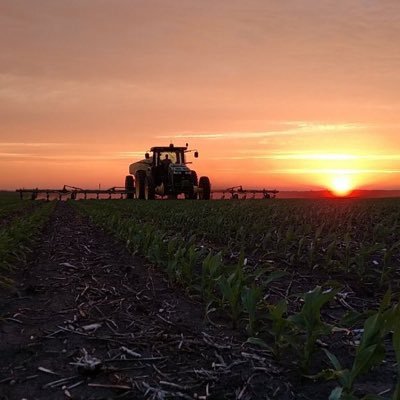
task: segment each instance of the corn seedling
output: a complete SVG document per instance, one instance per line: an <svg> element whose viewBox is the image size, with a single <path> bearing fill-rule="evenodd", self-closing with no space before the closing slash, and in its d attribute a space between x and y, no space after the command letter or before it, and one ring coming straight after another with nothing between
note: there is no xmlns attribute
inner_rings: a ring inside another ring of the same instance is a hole
<svg viewBox="0 0 400 400"><path fill-rule="evenodd" d="M234 327L236 327L242 312L243 312L243 307L241 301L241 296L245 283L245 278L243 272L243 268L245 264L245 260L242 252L235 269L229 276L222 275L218 280L218 284L222 294L222 304L227 303L229 310L229 315L232 320Z"/></svg>
<svg viewBox="0 0 400 400"><path fill-rule="evenodd" d="M214 290L215 292L216 283L221 276L223 272L222 256L221 253L213 254L210 252L204 260L202 264L201 285L200 289L202 298L206 302L207 306L215 300Z"/></svg>
<svg viewBox="0 0 400 400"><path fill-rule="evenodd" d="M268 305L268 318L271 322L271 326L268 330L269 334L273 335L274 342L273 353L278 360L280 358L281 350L287 346L290 341L288 338L292 333L290 329L290 325L286 317L287 309L287 301L283 299L274 305Z"/></svg>
<svg viewBox="0 0 400 400"><path fill-rule="evenodd" d="M304 303L300 312L289 317L289 321L296 329L305 334L305 339L302 357L301 367L304 372L308 371L310 361L314 351L316 341L320 336L329 334L332 327L321 320L321 307L332 300L338 291L337 289L331 289L323 291L322 287L318 286L304 295Z"/></svg>
<svg viewBox="0 0 400 400"><path fill-rule="evenodd" d="M257 314L257 309L260 302L262 298L262 293L260 288L253 285L250 287L243 287L241 294L241 299L243 306L244 311L247 313L248 319L247 332L250 336L254 336L256 332Z"/></svg>
<svg viewBox="0 0 400 400"><path fill-rule="evenodd" d="M398 303L393 309L393 322L392 331L393 329L392 338L393 347L394 349L396 358L397 380L395 389L392 400L400 400L400 306Z"/></svg>
<svg viewBox="0 0 400 400"><path fill-rule="evenodd" d="M335 370L323 371L329 379L338 379L341 386L334 389L330 396L330 400L349 399L357 399L353 393L353 386L356 379L361 375L365 373L378 364L384 359L385 353L384 339L392 327L394 323L397 324L398 313L389 308L391 295L389 290L383 300L378 311L372 315L365 321L363 333L360 344L357 348L353 364L351 369L343 369L337 357L325 349L324 350ZM396 335L396 344L398 339Z"/></svg>
<svg viewBox="0 0 400 400"><path fill-rule="evenodd" d="M180 260L177 266L178 270L177 275L177 280L180 284L185 285L190 288L192 286L194 278L194 273L195 267L199 261L200 255L200 251L196 250L194 243L188 248L186 248L184 252L180 258Z"/></svg>

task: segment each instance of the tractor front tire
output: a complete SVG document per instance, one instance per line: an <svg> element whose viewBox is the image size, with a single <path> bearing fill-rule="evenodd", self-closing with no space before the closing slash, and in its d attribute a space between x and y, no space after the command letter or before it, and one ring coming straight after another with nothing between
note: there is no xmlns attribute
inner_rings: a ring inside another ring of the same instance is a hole
<svg viewBox="0 0 400 400"><path fill-rule="evenodd" d="M147 200L154 200L155 198L155 188L153 180L151 176L147 176L145 177L144 190L144 198Z"/></svg>
<svg viewBox="0 0 400 400"><path fill-rule="evenodd" d="M193 183L190 181L183 181L186 182L184 186L183 187L184 191L185 199L192 200L197 198L197 195L196 195Z"/></svg>
<svg viewBox="0 0 400 400"><path fill-rule="evenodd" d="M133 176L129 175L125 177L125 189L127 193L127 199L133 199L134 197L134 180Z"/></svg>
<svg viewBox="0 0 400 400"><path fill-rule="evenodd" d="M200 177L199 182L199 199L202 200L210 200L211 196L211 186L210 181L208 177L202 176L204 177Z"/></svg>
<svg viewBox="0 0 400 400"><path fill-rule="evenodd" d="M198 180L197 173L195 171L191 171L191 177L193 185L194 186L198 186Z"/></svg>
<svg viewBox="0 0 400 400"><path fill-rule="evenodd" d="M135 180L136 186L135 184L136 192L136 198L142 200L146 199L145 198L145 188L146 172L142 170L140 170L136 172L135 176Z"/></svg>

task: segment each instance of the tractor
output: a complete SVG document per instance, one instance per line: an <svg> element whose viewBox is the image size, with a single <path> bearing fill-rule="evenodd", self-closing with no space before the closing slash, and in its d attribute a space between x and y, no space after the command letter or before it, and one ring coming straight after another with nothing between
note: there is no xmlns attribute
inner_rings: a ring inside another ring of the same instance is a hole
<svg viewBox="0 0 400 400"><path fill-rule="evenodd" d="M188 168L185 158L186 153L192 151L188 149L188 144L184 147L177 147L172 144L168 146L152 147L149 151L153 154L145 153L145 159L134 163L129 166L129 174L125 180L125 188L127 192L127 198L133 198L151 200L155 199L155 195L166 196L170 199L176 199L178 195L183 194L186 199L198 199L209 200L211 195L211 186L209 178L205 176L198 178L196 172ZM194 150L194 157L198 159L198 152Z"/></svg>

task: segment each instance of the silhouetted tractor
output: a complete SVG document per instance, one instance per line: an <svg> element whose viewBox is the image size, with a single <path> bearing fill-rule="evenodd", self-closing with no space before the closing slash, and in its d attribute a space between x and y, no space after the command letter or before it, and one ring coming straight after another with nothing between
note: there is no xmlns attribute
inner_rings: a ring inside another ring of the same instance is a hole
<svg viewBox="0 0 400 400"><path fill-rule="evenodd" d="M145 159L134 163L129 166L129 171L130 175L126 176L125 184L125 188L127 192L127 198L132 198L152 200L156 195L165 196L171 199L176 199L178 195L183 194L186 199L200 199L209 200L211 193L211 186L209 178L205 176L198 178L196 172L188 168L185 156L187 152L191 152L186 143L186 147L177 147L172 144L168 146L153 147L149 150L153 154L145 153ZM194 157L198 158L198 152L194 151Z"/></svg>

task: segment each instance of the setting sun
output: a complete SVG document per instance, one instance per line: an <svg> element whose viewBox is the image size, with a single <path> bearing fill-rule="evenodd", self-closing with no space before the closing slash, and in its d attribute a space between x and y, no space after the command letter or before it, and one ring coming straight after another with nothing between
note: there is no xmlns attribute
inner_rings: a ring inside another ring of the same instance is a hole
<svg viewBox="0 0 400 400"><path fill-rule="evenodd" d="M341 176L336 176L332 178L331 185L331 191L337 196L345 196L347 195L353 190L354 186L350 176L344 175L339 175Z"/></svg>

